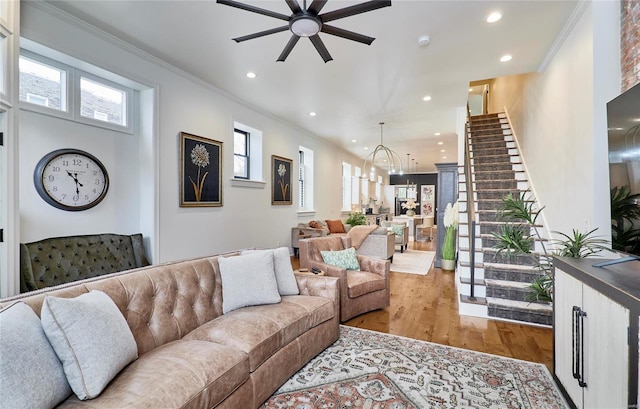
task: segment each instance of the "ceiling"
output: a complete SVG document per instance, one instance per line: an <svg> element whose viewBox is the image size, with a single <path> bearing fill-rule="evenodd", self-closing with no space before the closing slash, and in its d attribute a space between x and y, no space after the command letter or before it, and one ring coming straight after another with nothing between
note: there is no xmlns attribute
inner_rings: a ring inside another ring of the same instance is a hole
<svg viewBox="0 0 640 409"><path fill-rule="evenodd" d="M334 21L331 25L377 38L370 46L322 33L320 36L334 60L325 64L309 40L302 37L285 62L275 62L292 34L287 31L236 44L232 38L282 26L283 21L208 1L51 0L51 4L86 21L262 110L329 140L364 159L380 141L380 122L385 122L383 129L384 144L397 152L402 159L405 172L435 172L435 163L457 161L456 121L458 107L465 107L471 81L536 71L575 7L578 1L437 1L393 0L392 6ZM245 3L289 15L291 11L284 0L252 0ZM359 1L329 0L322 13L363 2ZM492 11L500 11L504 18L490 25L485 19ZM427 47L418 45L418 37L429 34L431 41ZM505 64L498 61L503 54L511 54L514 58ZM253 80L246 77L249 70L257 75ZM432 99L427 102L422 99L427 95Z"/></svg>

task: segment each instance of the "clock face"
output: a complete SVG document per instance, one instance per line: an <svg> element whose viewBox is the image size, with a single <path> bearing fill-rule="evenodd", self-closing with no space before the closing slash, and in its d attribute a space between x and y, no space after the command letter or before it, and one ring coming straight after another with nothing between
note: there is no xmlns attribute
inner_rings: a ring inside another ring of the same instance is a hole
<svg viewBox="0 0 640 409"><path fill-rule="evenodd" d="M91 154L75 149L61 149L48 154L39 161L34 173L34 183L39 194L46 202L59 209L72 211L85 210L97 205L106 195L108 188L108 174L101 162Z"/></svg>

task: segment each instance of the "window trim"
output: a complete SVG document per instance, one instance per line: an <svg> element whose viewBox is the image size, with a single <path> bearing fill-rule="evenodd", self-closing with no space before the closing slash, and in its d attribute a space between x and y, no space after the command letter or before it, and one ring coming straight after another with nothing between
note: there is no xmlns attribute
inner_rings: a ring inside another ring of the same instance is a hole
<svg viewBox="0 0 640 409"><path fill-rule="evenodd" d="M245 176L239 176L235 174L235 168L234 171L234 178L244 180L250 180L251 172L251 153L250 149L251 145L250 143L251 139L251 135L249 131L244 130L234 127L234 162L235 164L235 157L240 157L245 159L246 167L246 172ZM236 133L244 135L245 141L245 154L237 154L235 151L235 137Z"/></svg>
<svg viewBox="0 0 640 409"><path fill-rule="evenodd" d="M81 123L118 131L129 133L133 133L133 89L79 69L73 68L74 74L73 97L76 102L74 108L74 120ZM124 93L125 97L124 105L125 125L121 125L84 116L81 113L82 108L81 89L81 78L85 78L90 81L115 89Z"/></svg>
<svg viewBox="0 0 640 409"><path fill-rule="evenodd" d="M19 56L41 64L46 65L64 72L65 76L64 93L65 91L64 101L63 105L61 97L61 105L60 109L50 107L32 103L19 98L20 88L18 83L18 100L21 109L25 109L31 111L66 119L73 120L73 99L71 95L73 79L73 68L60 62L21 48ZM20 71L18 67L18 78L20 75Z"/></svg>
<svg viewBox="0 0 640 409"><path fill-rule="evenodd" d="M134 134L136 123L135 101L136 96L134 88L108 79L103 76L93 74L85 70L71 66L25 48L20 48L20 56L58 69L66 73L66 103L65 110L52 108L32 103L19 99L19 108L25 110L60 118L83 124L129 134ZM122 91L125 95L125 110L126 126L81 116L81 96L80 81L83 77L91 81ZM105 71L95 66L96 71ZM83 67L93 68L84 63ZM108 73L119 78L116 73Z"/></svg>

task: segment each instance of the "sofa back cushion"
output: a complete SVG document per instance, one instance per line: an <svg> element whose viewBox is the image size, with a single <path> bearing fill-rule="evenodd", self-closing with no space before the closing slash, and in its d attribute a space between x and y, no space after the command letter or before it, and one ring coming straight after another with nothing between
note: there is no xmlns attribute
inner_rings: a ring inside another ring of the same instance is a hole
<svg viewBox="0 0 640 409"><path fill-rule="evenodd" d="M59 288L43 290L6 300L23 299L39 316L45 295L68 298L76 297L91 290L103 291L113 300L127 321L137 345L139 356L159 346L178 339L202 324L222 314L222 289L217 256L141 268L131 271L116 273L103 277L86 280Z"/></svg>

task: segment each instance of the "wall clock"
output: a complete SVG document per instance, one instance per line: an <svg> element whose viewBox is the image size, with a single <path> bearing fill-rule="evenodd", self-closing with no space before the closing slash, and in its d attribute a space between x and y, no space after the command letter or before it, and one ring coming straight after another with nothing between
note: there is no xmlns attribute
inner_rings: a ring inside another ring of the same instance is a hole
<svg viewBox="0 0 640 409"><path fill-rule="evenodd" d="M34 184L39 195L49 204L60 209L70 211L80 211L94 207L103 200L106 195L109 184L108 174L103 164L94 156L86 152L76 149L59 149L44 156L38 163L34 172Z"/></svg>

